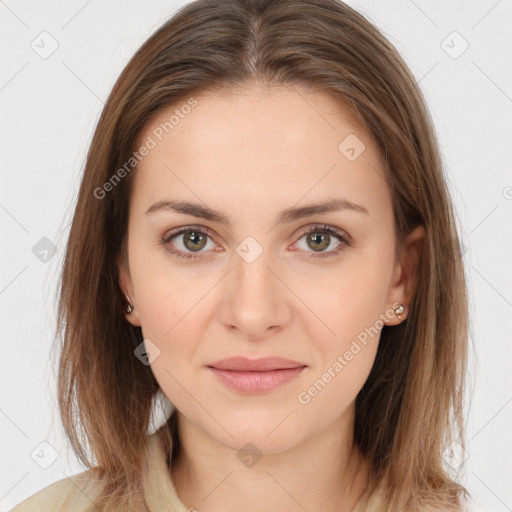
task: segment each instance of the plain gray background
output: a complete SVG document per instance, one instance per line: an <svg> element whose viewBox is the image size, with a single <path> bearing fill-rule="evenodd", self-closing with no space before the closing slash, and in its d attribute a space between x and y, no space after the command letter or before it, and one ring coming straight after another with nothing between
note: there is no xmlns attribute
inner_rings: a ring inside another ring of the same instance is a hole
<svg viewBox="0 0 512 512"><path fill-rule="evenodd" d="M2 328L0 419L1 438L0 511L5 511L50 483L82 471L63 438L56 407L54 357L50 352L55 316L55 290L84 159L96 123L105 100L119 73L142 42L185 1L155 0L151 2L85 0L34 2L0 1L0 35L2 51L0 73L1 156L0 219L2 238L0 277L0 309ZM512 383L511 374L512 280L511 262L512 180L510 149L512 142L512 0L453 1L397 0L382 2L360 1L347 2L375 23L399 50L423 89L435 123L466 249L465 260L471 295L471 311L476 352L472 356L474 386L467 423L469 445L465 460L465 484L475 497L475 510L502 512L512 510L512 440Z"/></svg>

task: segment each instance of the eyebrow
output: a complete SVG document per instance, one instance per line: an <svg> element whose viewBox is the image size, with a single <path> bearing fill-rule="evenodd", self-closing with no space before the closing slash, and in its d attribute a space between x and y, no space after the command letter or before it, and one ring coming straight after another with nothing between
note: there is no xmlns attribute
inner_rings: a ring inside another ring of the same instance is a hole
<svg viewBox="0 0 512 512"><path fill-rule="evenodd" d="M369 215L368 209L362 205L343 199L332 199L327 201L311 203L300 207L292 207L284 210L278 214L275 220L275 224L283 224L292 222L310 216L345 210L350 210ZM221 212L213 210L198 203L168 199L156 202L147 209L146 214L162 210L168 210L223 224L228 227L231 227L231 223L227 215Z"/></svg>

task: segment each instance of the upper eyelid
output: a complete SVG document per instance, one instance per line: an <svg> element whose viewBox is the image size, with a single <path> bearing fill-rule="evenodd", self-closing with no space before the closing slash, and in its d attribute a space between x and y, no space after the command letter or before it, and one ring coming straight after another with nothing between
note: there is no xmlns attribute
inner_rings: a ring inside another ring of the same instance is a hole
<svg viewBox="0 0 512 512"><path fill-rule="evenodd" d="M203 232L215 241L216 236L213 231L208 228L204 226L194 225L187 225L189 226L184 226L171 230L170 234L164 233L162 239L168 240L176 236L178 236L188 231L192 231L196 229L201 232Z"/></svg>

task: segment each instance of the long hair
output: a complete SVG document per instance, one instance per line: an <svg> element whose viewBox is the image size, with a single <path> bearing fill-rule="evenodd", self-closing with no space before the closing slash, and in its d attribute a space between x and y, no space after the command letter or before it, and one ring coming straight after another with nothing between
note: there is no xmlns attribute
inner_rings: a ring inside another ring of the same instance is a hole
<svg viewBox="0 0 512 512"><path fill-rule="evenodd" d="M354 442L371 461L371 486L383 488L387 509L415 511L425 504L460 507L469 495L445 462L447 450L456 446L465 449L464 414L469 325L466 280L454 214L433 124L419 86L395 48L366 18L339 0L197 0L182 7L142 45L120 74L102 111L88 153L73 216L60 282L57 327L59 338L58 399L64 430L80 462L96 470L104 486L98 505L105 510L144 510L141 478L144 467L143 455L152 405L159 386L149 367L140 363L133 353L143 339L140 327L134 327L125 320L126 301L119 284L118 259L125 258L129 200L137 165L125 166L132 159L138 135L150 120L172 105L189 104L194 95L207 90L221 90L256 81L269 87L282 85L332 93L364 123L383 155L392 197L398 247L414 226L424 225L426 238L418 270L418 283L407 320L396 326L384 326L374 365L356 400ZM162 430L163 442L173 443L172 465L179 451L175 412Z"/></svg>

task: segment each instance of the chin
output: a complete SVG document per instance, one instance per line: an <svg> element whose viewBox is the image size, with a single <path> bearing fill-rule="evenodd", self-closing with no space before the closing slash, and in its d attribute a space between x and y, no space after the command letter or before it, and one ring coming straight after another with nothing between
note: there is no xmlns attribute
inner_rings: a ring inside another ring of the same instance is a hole
<svg viewBox="0 0 512 512"><path fill-rule="evenodd" d="M304 435L304 425L300 426L301 432L297 431L298 421L297 415L291 407L287 409L257 409L251 410L241 409L223 415L222 425L227 431L222 428L216 428L213 437L217 437L222 444L236 450L240 449L247 443L251 443L262 452L271 453L278 453L286 450L296 445Z"/></svg>

